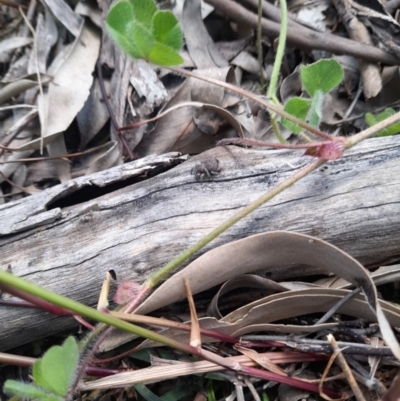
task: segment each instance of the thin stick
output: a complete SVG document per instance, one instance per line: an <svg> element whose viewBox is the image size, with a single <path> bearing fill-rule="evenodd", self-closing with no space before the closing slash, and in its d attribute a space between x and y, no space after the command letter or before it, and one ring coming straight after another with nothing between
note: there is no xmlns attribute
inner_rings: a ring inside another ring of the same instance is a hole
<svg viewBox="0 0 400 401"><path fill-rule="evenodd" d="M35 56L35 67L37 78L39 89L40 97L44 102L44 95L40 72L39 67L38 57L37 42L37 38L36 33L33 27L30 23L28 19L25 15L21 7L19 7L19 11L22 16L32 35L34 40L33 43L33 48ZM41 147L40 152L43 153L43 135L44 129L42 129L41 132ZM43 120L42 123L43 125Z"/></svg>

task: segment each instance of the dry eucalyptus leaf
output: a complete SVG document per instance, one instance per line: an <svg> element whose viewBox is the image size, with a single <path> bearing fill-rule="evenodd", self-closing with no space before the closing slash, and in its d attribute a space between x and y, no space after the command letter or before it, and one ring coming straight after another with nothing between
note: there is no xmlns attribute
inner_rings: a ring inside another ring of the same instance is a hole
<svg viewBox="0 0 400 401"><path fill-rule="evenodd" d="M192 107L185 107L168 114L157 121L156 129L152 132L145 135L135 150L141 157L153 154L161 154L169 151L179 139L191 132L195 129L192 114ZM175 106L181 103L190 101L190 88L189 81L186 81L171 100L167 104L164 109L164 110Z"/></svg>
<svg viewBox="0 0 400 401"><path fill-rule="evenodd" d="M38 138L24 145L20 150L33 149L39 149L43 145L45 146L55 140L58 135L66 130L81 109L88 98L93 80L92 74L97 59L100 46L100 37L99 32L86 24L82 27L81 34L75 41L73 45L68 47L57 60L54 60L48 72L55 73L54 79L49 85L49 89L43 98L39 96L39 114L41 122L42 134L42 138Z"/></svg>
<svg viewBox="0 0 400 401"><path fill-rule="evenodd" d="M231 65L232 64L239 67L248 72L257 76L261 75L260 74L260 69L258 61L255 57L246 51L242 51L231 61ZM267 79L267 75L264 69L263 68L263 73L264 79Z"/></svg>
<svg viewBox="0 0 400 401"><path fill-rule="evenodd" d="M64 0L44 0L47 5L51 10L55 17L76 37L78 37L80 33L80 28L84 20L77 14L68 6Z"/></svg>
<svg viewBox="0 0 400 401"><path fill-rule="evenodd" d="M47 69L48 58L53 46L57 43L58 37L58 30L52 14L46 6L45 18L41 13L38 14L36 28L36 45L37 51L31 51L28 67L28 73L37 73L38 70L41 73L46 73Z"/></svg>
<svg viewBox="0 0 400 401"><path fill-rule="evenodd" d="M221 87L195 78L190 78L191 96L191 100L217 105L223 108L232 106L238 103L239 99L238 95L233 94ZM224 68L211 68L204 70L196 70L196 74L231 84L236 85L236 80L233 67L226 67Z"/></svg>
<svg viewBox="0 0 400 401"><path fill-rule="evenodd" d="M100 36L98 31L86 24L82 29L81 34L75 41L73 49L68 58L59 69L54 77L54 81L49 84L49 90L46 96L46 100L49 105L48 115L42 117L43 130L42 135L45 137L54 133L65 131L82 108L89 95L93 80L92 74L98 56L100 45Z"/></svg>
<svg viewBox="0 0 400 401"><path fill-rule="evenodd" d="M306 290L284 292L266 297L258 300L234 311L220 320L210 317L199 319L200 327L204 329L211 329L237 338L244 335L256 332L273 332L295 334L311 333L335 327L338 323L327 323L311 325L276 324L272 322L315 313L325 313L340 301L351 291L343 290L314 288ZM340 313L374 322L376 321L375 315L362 295L356 295L337 310ZM397 327L400 323L400 310L388 302L381 301L381 305L391 325ZM188 333L175 329L165 329L161 334L179 341L188 343ZM160 345L154 342L145 340L139 348L153 347ZM203 335L203 342L216 340Z"/></svg>
<svg viewBox="0 0 400 401"><path fill-rule="evenodd" d="M294 291L275 294L236 310L222 319L221 322L231 322L233 330L231 331L231 335L238 336L258 331L266 331L271 329L269 323L276 321L314 313L325 313L351 291L345 290L321 289L308 289L310 290ZM361 318L374 323L376 320L374 313L362 296L355 296L338 309L338 313L342 313L357 318ZM381 305L389 321L392 325L397 327L400 322L400 311L397 309L393 309L390 303L380 301ZM262 327L267 324L266 328Z"/></svg>
<svg viewBox="0 0 400 401"><path fill-rule="evenodd" d="M61 159L55 160L53 160L58 177L61 182L68 182L71 178L71 172L70 165L69 161L60 158L62 157L68 153L63 135L58 135L52 142L47 145L47 150L50 157L58 157Z"/></svg>
<svg viewBox="0 0 400 401"><path fill-rule="evenodd" d="M90 2L83 0L84 1L79 1L75 8L75 13L80 15L89 17L92 22L99 28L103 28L103 23L100 9L97 5L97 2Z"/></svg>
<svg viewBox="0 0 400 401"><path fill-rule="evenodd" d="M99 82L96 77L90 90L90 94L83 107L77 114L77 121L80 133L80 138L79 149L84 149L88 144L99 132L110 118L108 111L103 98ZM110 81L105 78L104 83L107 93L110 88Z"/></svg>
<svg viewBox="0 0 400 401"><path fill-rule="evenodd" d="M390 283L394 283L400 280L400 265L393 265L391 266L383 266L378 269L370 274L372 279L376 286L385 284ZM341 278L335 276L332 277L321 279L315 282L314 284L330 288L348 288L352 286L352 284Z"/></svg>
<svg viewBox="0 0 400 401"><path fill-rule="evenodd" d="M224 67L228 65L228 63L219 52L212 39L209 35L203 23L201 12L201 0L193 0L189 1L185 1L183 8L182 21L181 21L186 43L190 57L199 69L205 68Z"/></svg>
<svg viewBox="0 0 400 401"><path fill-rule="evenodd" d="M26 79L20 79L20 80L13 82L9 83L5 85L0 88L0 104L1 104L7 101L13 97L18 95L21 93L25 92L27 90L37 86L38 85L37 81Z"/></svg>
<svg viewBox="0 0 400 401"><path fill-rule="evenodd" d="M209 306L207 311L207 315L212 317L221 318L222 316L218 308L218 302L220 297L229 292L235 290L239 288L254 288L266 290L272 293L278 292L287 291L287 288L274 281L268 279L257 275L244 274L233 278L234 279L229 280L221 286L217 293L213 298Z"/></svg>
<svg viewBox="0 0 400 401"><path fill-rule="evenodd" d="M27 68L29 60L28 54L24 53L21 57L17 58L10 66L7 72L1 81L2 83L6 83L15 81L22 78L23 76L27 75Z"/></svg>
<svg viewBox="0 0 400 401"><path fill-rule="evenodd" d="M29 45L33 42L33 39L28 37L11 37L13 38L6 39L0 42L0 54L3 53L23 47Z"/></svg>
<svg viewBox="0 0 400 401"><path fill-rule="evenodd" d="M329 273L333 273L362 288L369 307L377 319L384 339L396 357L400 360L400 348L388 322L378 302L376 290L367 270L358 262L347 254L336 247L316 238L292 232L277 231L275 232L259 234L221 246L208 252L200 257L162 284L138 309L136 313L145 314L164 306L181 300L185 298L183 282L184 277L189 281L193 294L198 293L228 280L235 276L257 270L280 267L296 264L315 266Z"/></svg>

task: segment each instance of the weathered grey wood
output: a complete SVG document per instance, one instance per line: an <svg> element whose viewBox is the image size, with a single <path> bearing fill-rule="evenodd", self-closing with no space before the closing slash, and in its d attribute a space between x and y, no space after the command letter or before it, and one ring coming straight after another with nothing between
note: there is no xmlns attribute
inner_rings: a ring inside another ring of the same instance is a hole
<svg viewBox="0 0 400 401"><path fill-rule="evenodd" d="M131 164L52 188L41 194L12 203L0 207L0 243L1 269L11 265L13 273L59 293L90 305L96 304L98 293L106 272L113 267L117 273L119 280L132 279L141 282L154 271L243 207L308 163L312 159L300 156L302 152L257 150L220 147L198 156L164 173L92 200L63 209L46 210L46 205L75 191L79 186L99 183L100 177L130 171ZM260 232L280 229L293 230L322 238L338 246L367 265L396 262L400 257L400 136L369 140L348 152L343 159L330 162L286 191L230 229L207 247L205 251L221 244ZM52 317L40 311L0 306L0 349L5 349L75 326L70 318ZM210 182L197 182L190 173L193 166L208 157L218 157L223 171ZM110 181L105 178L103 185Z"/></svg>

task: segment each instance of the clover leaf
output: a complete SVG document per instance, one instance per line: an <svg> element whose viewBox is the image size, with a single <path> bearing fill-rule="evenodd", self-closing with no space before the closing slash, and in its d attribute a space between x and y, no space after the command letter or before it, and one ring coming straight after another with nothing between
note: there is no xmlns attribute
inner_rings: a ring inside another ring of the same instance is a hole
<svg viewBox="0 0 400 401"><path fill-rule="evenodd" d="M178 53L182 46L183 38L182 32L178 21L171 11L159 11L154 0L118 0L111 8L108 15L106 23L107 28L112 38L123 51L133 58L142 58L152 63L162 66L169 66L181 64L184 61Z"/></svg>

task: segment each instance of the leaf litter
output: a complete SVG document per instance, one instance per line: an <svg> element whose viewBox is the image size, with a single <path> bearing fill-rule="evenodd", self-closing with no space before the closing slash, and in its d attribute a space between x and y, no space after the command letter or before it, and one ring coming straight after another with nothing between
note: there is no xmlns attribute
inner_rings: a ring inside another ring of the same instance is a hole
<svg viewBox="0 0 400 401"><path fill-rule="evenodd" d="M0 171L0 203L16 200L59 182L119 165L129 159L110 122L99 80L105 81L105 88L120 127L152 117L187 102L187 107L177 108L155 122L125 131L126 140L136 157L175 150L194 155L215 146L216 140L237 136L250 139L265 139L268 134L269 121L257 106L223 89L191 78L187 79L156 68L141 60L130 60L110 41L103 22L111 1L86 2L63 0L30 1L26 15L36 34L33 38L17 9L1 5L10 28L0 39L2 71L0 86L1 122L0 143L14 151L0 150ZM282 345L296 349L306 337L320 338L328 329L352 345L345 352L359 344L360 335L366 345L374 343L376 349L400 359L400 350L391 326L400 328L400 310L390 301L379 300L375 285L398 282L399 266L384 266L370 274L356 261L338 249L318 239L295 234L278 232L261 234L228 244L207 253L168 280L145 301L137 313L147 313L184 299L183 277L189 280L191 291L195 294L210 290L217 285L226 282L199 319L200 326L234 336L242 336L257 333L280 337ZM186 45L181 54L186 64L200 73L262 93L253 31L240 22L231 23L204 1L163 1L162 7L174 7L183 27ZM345 132L363 129L368 125L363 116L367 111L375 116L389 106L396 107L399 101L396 83L399 77L398 66L387 66L378 71L383 83L376 96L356 94L361 85L359 70L360 60L348 55L335 57L345 70L345 82L328 96L321 120L325 130L332 132L339 127ZM288 6L306 26L327 32L327 38L344 32L330 3L314 4L292 1ZM304 93L296 71L298 66L325 57L319 49L308 53L288 47L281 78L280 95L283 100ZM380 364L382 378L374 377L374 389L388 386L395 372L383 379L383 373L398 362L389 358ZM318 323L317 317L334 307L354 288L362 289L363 294L355 294L336 310L328 322ZM313 265L312 278L318 272L317 280L290 276L290 265ZM273 41L265 36L262 43L266 53L262 75L269 79L271 61L269 56L274 54ZM46 156L64 156L94 148L93 154L83 154L71 163L64 160L46 160ZM285 271L288 281L275 282L264 276L274 270ZM239 294L234 296L241 305L224 306L224 300L230 293ZM249 302L241 294L250 287L255 290L255 300ZM167 328L164 334L184 340L186 334ZM43 161L28 163L18 161L29 156L45 156ZM379 324L380 334L366 334L375 323ZM363 334L358 335L343 329L352 325ZM104 77L99 77L95 67L99 59ZM306 366L298 374L311 372ZM253 1L241 1L250 7ZM97 388L103 388L100 379Z"/></svg>

